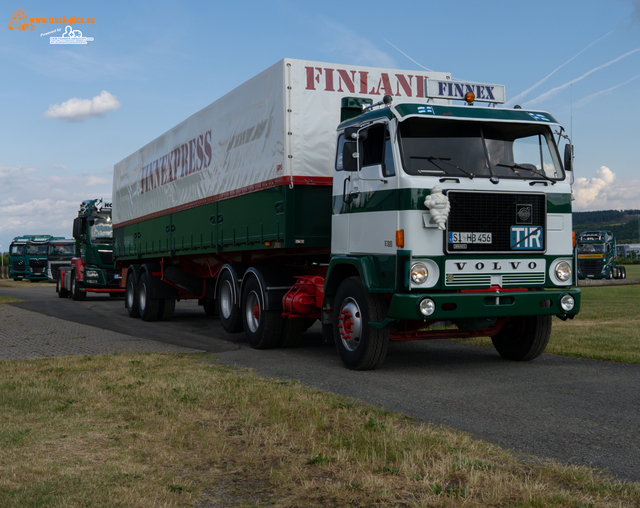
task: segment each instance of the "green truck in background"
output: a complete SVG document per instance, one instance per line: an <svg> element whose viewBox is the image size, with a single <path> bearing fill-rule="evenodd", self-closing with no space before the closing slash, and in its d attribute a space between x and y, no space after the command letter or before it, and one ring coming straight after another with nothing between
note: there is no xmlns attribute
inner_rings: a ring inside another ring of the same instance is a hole
<svg viewBox="0 0 640 508"><path fill-rule="evenodd" d="M105 203L100 199L82 201L79 209L78 217L74 219L73 228L73 237L75 241L75 255L70 261L70 265L66 267L59 267L56 279L56 290L60 298L71 296L73 300L85 300L88 292L97 293L106 293L113 297L124 293L124 289L120 289L120 272L114 269L113 254L113 238L111 216L111 203Z"/></svg>
<svg viewBox="0 0 640 508"><path fill-rule="evenodd" d="M27 242L31 237L33 235L22 235L24 236L15 237L10 244L9 255L9 278L12 278L16 281L22 280L28 273L28 267L26 255L26 248Z"/></svg>
<svg viewBox="0 0 640 508"><path fill-rule="evenodd" d="M585 231L578 235L576 247L577 251L578 271L578 275L579 279L626 279L626 268L623 266L616 266L616 246L613 234L609 231Z"/></svg>
<svg viewBox="0 0 640 508"><path fill-rule="evenodd" d="M17 281L24 279L36 282L43 280L47 280L47 261L48 247L49 243L54 237L50 235L25 235L14 238L10 246L9 273L9 277Z"/></svg>

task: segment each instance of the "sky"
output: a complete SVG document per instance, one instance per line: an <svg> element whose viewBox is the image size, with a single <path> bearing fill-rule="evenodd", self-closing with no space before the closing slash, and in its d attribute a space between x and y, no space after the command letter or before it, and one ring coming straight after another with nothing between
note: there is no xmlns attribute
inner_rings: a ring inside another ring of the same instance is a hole
<svg viewBox="0 0 640 508"><path fill-rule="evenodd" d="M284 58L410 70L427 70L451 73L453 79L506 85L507 108L516 104L553 113L571 135L575 148L574 210L640 209L640 0L468 1L399 0L358 2L351 0L313 2L296 0L144 2L129 1L93 2L6 0L0 9L0 248L6 251L12 237L25 234L50 234L69 238L80 201L95 198L111 199L113 165L240 84ZM51 23L35 23L33 31L9 30L8 24L19 7L31 18L51 18ZM51 44L51 37L61 37L68 25L88 39L86 45Z"/></svg>

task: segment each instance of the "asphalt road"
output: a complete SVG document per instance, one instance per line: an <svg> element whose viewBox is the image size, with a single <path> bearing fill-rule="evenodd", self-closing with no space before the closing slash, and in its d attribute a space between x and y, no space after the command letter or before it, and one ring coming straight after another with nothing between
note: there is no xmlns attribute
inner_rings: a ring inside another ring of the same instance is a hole
<svg viewBox="0 0 640 508"><path fill-rule="evenodd" d="M47 315L134 336L212 352L224 363L252 368L262 375L299 380L306 385L355 398L435 424L442 424L468 432L475 437L524 454L604 469L622 481L640 482L640 366L544 355L532 362L519 363L502 360L492 348L469 346L447 341L391 343L385 363L376 371L354 372L343 367L333 345L323 345L318 325L306 333L300 348L253 351L242 335L226 335L217 319L207 317L194 302L178 302L174 321L148 324L128 317L122 298L90 296L84 303L58 299L53 286L42 284L35 287L0 289L0 295L16 296L26 301L15 306Z"/></svg>

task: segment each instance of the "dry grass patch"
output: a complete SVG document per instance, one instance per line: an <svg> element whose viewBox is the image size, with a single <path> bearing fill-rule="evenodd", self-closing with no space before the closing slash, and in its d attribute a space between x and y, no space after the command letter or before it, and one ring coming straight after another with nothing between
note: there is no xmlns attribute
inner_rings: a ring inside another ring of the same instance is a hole
<svg viewBox="0 0 640 508"><path fill-rule="evenodd" d="M120 355L0 363L0 507L48 506L65 507L298 506L639 506L640 487L609 481L590 470L531 459L524 462L505 451L446 428L421 425L405 417L302 386L296 382L260 378L247 371L209 363L210 357L199 355Z"/></svg>
<svg viewBox="0 0 640 508"><path fill-rule="evenodd" d="M19 281L15 281L12 279L0 279L0 289L9 288L25 288L43 286L41 285L48 286L54 286L54 284L51 284L46 281L41 281L33 283L25 279Z"/></svg>

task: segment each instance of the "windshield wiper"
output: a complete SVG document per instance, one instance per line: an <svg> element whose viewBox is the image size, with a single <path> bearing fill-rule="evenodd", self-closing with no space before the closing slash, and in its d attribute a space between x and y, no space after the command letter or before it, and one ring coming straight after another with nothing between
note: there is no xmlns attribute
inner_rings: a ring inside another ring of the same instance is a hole
<svg viewBox="0 0 640 508"><path fill-rule="evenodd" d="M501 164L499 163L495 165L502 167L506 167L510 169L519 176L525 178L517 171L518 169L531 172L540 177L551 182L552 185L555 185L556 181L548 176L543 172L536 169L532 169L522 165L516 163L512 164Z"/></svg>
<svg viewBox="0 0 640 508"><path fill-rule="evenodd" d="M444 173L448 173L444 169L434 162L435 160L443 162L448 165L457 169L468 176L472 180L475 176L475 175L452 163L448 162L452 158L446 158L431 156L424 157L416 156L411 156L412 159L417 159L426 160L430 162Z"/></svg>

